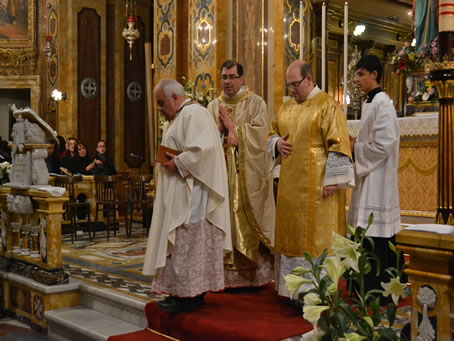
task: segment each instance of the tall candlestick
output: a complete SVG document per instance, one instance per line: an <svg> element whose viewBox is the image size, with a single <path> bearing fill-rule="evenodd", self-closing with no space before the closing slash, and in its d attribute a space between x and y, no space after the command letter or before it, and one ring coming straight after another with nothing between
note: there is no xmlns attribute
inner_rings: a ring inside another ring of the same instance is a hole
<svg viewBox="0 0 454 341"><path fill-rule="evenodd" d="M322 3L322 26L321 31L322 31L321 52L321 82L322 90L326 92L326 3Z"/></svg>
<svg viewBox="0 0 454 341"><path fill-rule="evenodd" d="M343 96L344 112L347 117L348 104L347 103L347 75L348 53L348 2L345 2L344 9L344 94Z"/></svg>
<svg viewBox="0 0 454 341"><path fill-rule="evenodd" d="M304 31L303 27L304 23L304 8L303 1L300 1L300 60L303 60L303 54L304 46L303 41L304 43L304 36L303 38Z"/></svg>

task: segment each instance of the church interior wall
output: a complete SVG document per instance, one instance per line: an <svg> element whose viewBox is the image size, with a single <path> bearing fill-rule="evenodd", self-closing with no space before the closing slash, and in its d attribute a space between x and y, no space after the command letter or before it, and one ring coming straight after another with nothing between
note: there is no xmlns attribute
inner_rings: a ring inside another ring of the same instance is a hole
<svg viewBox="0 0 454 341"><path fill-rule="evenodd" d="M125 0L77 0L71 1L49 0L36 0L36 57L34 70L24 67L20 74L35 74L41 77L40 104L36 110L64 137L74 136L89 140L90 154L95 153L92 141L102 138L106 139L117 169L138 172L137 165L128 157L131 152L146 157L140 169L147 173L150 169L150 149L147 112L150 108L141 109L142 113L127 120L127 112L125 74L128 48L121 34L126 16ZM299 0L279 1L259 0L249 1L229 0L208 2L177 0L137 0L137 11L143 26L141 34L145 42L152 41L153 84L165 77L193 79L197 91L215 88L211 95L218 96L221 90L219 67L226 58L233 58L244 64L247 85L266 100L270 111L276 114L286 93L284 76L287 66L299 57ZM385 63L390 54L410 36L410 18L407 13L411 6L411 1L392 1L382 0L373 2L349 1L349 31L358 23L366 23L367 29L361 37L349 36L349 54L357 45L362 53L370 52L379 55ZM342 103L343 92L340 83L343 76L343 1L335 0L328 2L327 91ZM321 65L320 19L321 2L306 0L304 4L303 55L312 62L316 81L320 83ZM99 79L99 104L94 107L81 105L80 83L82 67L93 68ZM388 64L385 69L382 85L400 111L403 102L402 77L395 76ZM99 17L99 27L94 28L90 21L82 24L78 18L90 9ZM57 52L48 59L43 51L47 36L52 36ZM50 99L51 90L58 89L68 94L67 100L56 103ZM90 58L82 63L82 53L87 56L99 54L99 63L95 64ZM152 129L157 132L158 122L155 116ZM96 34L100 41L95 43L90 35ZM395 21L389 19L391 13L401 20ZM141 50L138 61L144 56ZM200 26L206 31L200 32Z"/></svg>

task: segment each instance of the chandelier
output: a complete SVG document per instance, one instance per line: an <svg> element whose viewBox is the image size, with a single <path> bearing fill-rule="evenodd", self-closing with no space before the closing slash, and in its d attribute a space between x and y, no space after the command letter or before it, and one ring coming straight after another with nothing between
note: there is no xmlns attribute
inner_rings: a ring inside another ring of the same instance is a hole
<svg viewBox="0 0 454 341"><path fill-rule="evenodd" d="M122 35L128 43L130 51L130 61L132 61L132 50L134 41L140 37L140 34L137 28L137 18L135 14L136 8L136 1L134 0L135 7L133 12L133 0L126 0L126 14L127 18L126 22L127 26L126 25L124 29Z"/></svg>

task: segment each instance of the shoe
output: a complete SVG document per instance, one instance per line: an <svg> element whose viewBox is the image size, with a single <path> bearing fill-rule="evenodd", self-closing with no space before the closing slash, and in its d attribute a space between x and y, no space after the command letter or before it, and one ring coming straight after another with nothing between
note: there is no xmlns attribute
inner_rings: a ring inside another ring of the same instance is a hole
<svg viewBox="0 0 454 341"><path fill-rule="evenodd" d="M192 312L198 309L204 305L204 294L193 297L185 298L180 298L178 299L178 303L180 306L181 311L186 312Z"/></svg>
<svg viewBox="0 0 454 341"><path fill-rule="evenodd" d="M169 296L168 297L161 301L157 302L157 305L159 308L168 312L179 312L180 310L178 299L177 297Z"/></svg>

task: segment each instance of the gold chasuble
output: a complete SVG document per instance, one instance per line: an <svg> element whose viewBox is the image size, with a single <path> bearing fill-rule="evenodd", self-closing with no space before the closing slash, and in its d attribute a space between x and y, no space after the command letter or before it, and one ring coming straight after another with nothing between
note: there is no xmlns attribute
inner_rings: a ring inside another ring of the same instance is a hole
<svg viewBox="0 0 454 341"><path fill-rule="evenodd" d="M345 198L345 190L338 189L334 194L323 200L322 193L328 152L337 152L351 157L350 145L345 116L337 102L325 92L320 92L298 104L293 98L283 104L277 116L273 122L270 135L284 136L289 133L288 141L292 144L293 152L286 158L281 158L281 166L277 199L276 222L276 251L284 255L292 257L303 257L305 252L309 252L313 257L319 257L323 250L331 245L333 231L337 232L342 235L346 235Z"/></svg>
<svg viewBox="0 0 454 341"><path fill-rule="evenodd" d="M223 94L209 104L208 109L213 115L217 123L219 123L219 106L222 105L229 113L234 124L238 138L238 146L234 146L227 143L227 136L224 140L224 146L229 184L232 240L234 252L225 256L225 270L241 270L257 268L260 243L271 249L274 245L275 207L273 192L271 168L272 163L271 156L266 151L266 139L270 126L271 118L267 110L266 103L258 96L245 88L240 93L230 99Z"/></svg>

